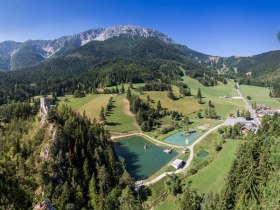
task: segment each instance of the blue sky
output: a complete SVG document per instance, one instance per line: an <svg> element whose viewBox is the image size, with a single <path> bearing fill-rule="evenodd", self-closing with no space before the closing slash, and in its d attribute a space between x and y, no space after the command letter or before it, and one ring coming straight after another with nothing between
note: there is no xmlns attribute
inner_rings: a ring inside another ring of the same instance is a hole
<svg viewBox="0 0 280 210"><path fill-rule="evenodd" d="M280 48L280 44L276 37L277 30L280 30L280 1L274 0L159 0L58 0L0 0L0 41L9 40L23 41L29 39L53 39L65 35L77 33L91 28L104 27L116 25L136 25L155 29L165 33L179 43L201 52L213 55L221 55L225 56L236 55L252 55L272 50L276 50Z"/></svg>

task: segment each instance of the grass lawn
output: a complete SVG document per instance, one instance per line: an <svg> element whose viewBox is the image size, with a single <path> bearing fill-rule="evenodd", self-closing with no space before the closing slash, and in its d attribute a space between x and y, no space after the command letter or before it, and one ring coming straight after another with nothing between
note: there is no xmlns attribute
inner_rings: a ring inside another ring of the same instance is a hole
<svg viewBox="0 0 280 210"><path fill-rule="evenodd" d="M178 204L175 202L175 198L173 197L169 197L157 207L156 206L156 210L175 210L179 208Z"/></svg>
<svg viewBox="0 0 280 210"><path fill-rule="evenodd" d="M75 98L71 95L67 95L63 97L59 97L60 101L63 103L65 103L65 99L67 99L70 101L66 103L69 107L70 105L72 109L81 113L82 115L84 111L85 111L88 117L93 120L95 117L98 121L101 108L103 107L105 108L107 104L109 99L112 95L110 94L100 94L96 95L88 95L85 97L79 98Z"/></svg>
<svg viewBox="0 0 280 210"><path fill-rule="evenodd" d="M232 80L228 80L228 84L224 84L220 83L216 86L212 87L206 87L204 86L196 80L186 76L182 78L184 79L184 81L190 88L193 95L196 95L199 87L201 90L203 98L204 96L203 100L205 103L203 106L203 111L208 104L208 102L210 99L215 106L217 114L223 118L224 119L229 115L227 114L235 112L237 109L241 110L245 109L245 105L241 99L226 99L220 98L218 97L229 96L238 96L236 90L234 86L234 81Z"/></svg>
<svg viewBox="0 0 280 210"><path fill-rule="evenodd" d="M100 111L102 107L106 108L108 101L111 96L113 97L113 107L107 117L108 126L107 127L110 131L121 132L126 132L138 130L138 127L135 121L134 116L128 116L125 112L125 107L123 99L125 98L125 94L119 95L113 94L115 95L109 94L99 94L95 95L88 95L82 98L75 98L71 95L67 95L63 97L59 97L60 102L65 104L65 99L68 99L67 105L71 107L72 109L81 113L82 115L85 110L88 117L93 120L94 118L98 120L99 118Z"/></svg>
<svg viewBox="0 0 280 210"><path fill-rule="evenodd" d="M235 153L238 147L238 145L243 141L237 140L229 140L224 144L224 148L222 150L218 155L216 159L204 168L200 170L194 175L187 179L187 181L190 181L193 187L197 187L200 193L207 193L211 191L214 192L220 192L223 187L225 184L225 179L233 161L235 157Z"/></svg>
<svg viewBox="0 0 280 210"><path fill-rule="evenodd" d="M222 140L220 136L217 132L212 132L214 133L211 133L206 137L198 144L194 147L194 158L190 168L200 169L204 167L214 160L217 156L217 152L215 150L215 146L220 144ZM203 158L198 158L197 155L202 152L208 152L209 154L207 157Z"/></svg>
<svg viewBox="0 0 280 210"><path fill-rule="evenodd" d="M269 95L269 89L267 88L254 86L244 85L240 85L240 89L244 97L251 96L252 100L251 100L252 102L255 101L260 104L265 104L275 109L280 109L280 105L279 98L271 98ZM250 101L249 102L250 104Z"/></svg>
<svg viewBox="0 0 280 210"><path fill-rule="evenodd" d="M114 95L113 98L113 107L110 113L109 112L109 116L107 116L108 128L110 131L119 132L124 132L135 131L139 130L139 129L134 116L128 115L125 112L125 107L124 100L126 96L125 94L120 94L122 95Z"/></svg>
<svg viewBox="0 0 280 210"><path fill-rule="evenodd" d="M149 94L150 99L154 101L155 102L151 104L155 109L159 100L160 100L163 108L167 108L168 110L173 111L172 110L181 112L185 115L191 114L191 113L199 111L203 106L197 103L197 101L193 96L181 98L178 99L173 101L167 97L167 91L145 91L143 95L141 95L141 99L146 99ZM178 96L180 95L174 91L178 89L178 87L173 86L174 93L177 97Z"/></svg>

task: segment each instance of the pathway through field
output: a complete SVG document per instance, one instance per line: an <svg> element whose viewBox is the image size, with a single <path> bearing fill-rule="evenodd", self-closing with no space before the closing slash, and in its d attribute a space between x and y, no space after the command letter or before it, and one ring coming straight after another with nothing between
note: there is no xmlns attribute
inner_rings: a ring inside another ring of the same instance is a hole
<svg viewBox="0 0 280 210"><path fill-rule="evenodd" d="M126 114L128 116L135 116L130 110L130 106L129 102L127 98L124 98L123 101L124 108L123 111L124 109L124 114Z"/></svg>

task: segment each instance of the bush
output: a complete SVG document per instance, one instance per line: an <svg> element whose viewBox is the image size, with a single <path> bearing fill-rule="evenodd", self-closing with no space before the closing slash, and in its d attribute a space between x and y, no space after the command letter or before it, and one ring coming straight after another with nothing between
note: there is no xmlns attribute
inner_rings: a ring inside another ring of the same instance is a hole
<svg viewBox="0 0 280 210"><path fill-rule="evenodd" d="M189 175L193 175L197 173L198 170L194 168L191 168L188 173Z"/></svg>
<svg viewBox="0 0 280 210"><path fill-rule="evenodd" d="M247 100L252 100L251 96L247 96Z"/></svg>
<svg viewBox="0 0 280 210"><path fill-rule="evenodd" d="M216 145L215 148L216 152L220 152L222 149L223 148L219 145Z"/></svg>

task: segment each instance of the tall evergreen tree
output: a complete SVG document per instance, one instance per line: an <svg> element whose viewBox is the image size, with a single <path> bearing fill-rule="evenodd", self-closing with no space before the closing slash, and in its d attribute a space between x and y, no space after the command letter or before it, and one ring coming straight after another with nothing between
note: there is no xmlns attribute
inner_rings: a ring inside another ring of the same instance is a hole
<svg viewBox="0 0 280 210"><path fill-rule="evenodd" d="M127 95L126 97L129 101L132 95L131 94L131 90L129 86L127 90Z"/></svg>
<svg viewBox="0 0 280 210"><path fill-rule="evenodd" d="M121 90L120 90L122 94L125 93L125 89L123 84L121 87Z"/></svg>
<svg viewBox="0 0 280 210"><path fill-rule="evenodd" d="M120 209L125 210L140 210L141 208L141 206L139 202L135 197L133 194L134 192L127 186L126 188L122 190L122 193L119 199L120 205Z"/></svg>
<svg viewBox="0 0 280 210"><path fill-rule="evenodd" d="M159 100L157 104L157 111L161 111L162 107L161 105L161 101Z"/></svg>
<svg viewBox="0 0 280 210"><path fill-rule="evenodd" d="M103 106L100 112L99 118L99 122L102 124L106 124L106 119L104 107Z"/></svg>
<svg viewBox="0 0 280 210"><path fill-rule="evenodd" d="M99 197L98 199L98 195L96 191L96 186L94 176L92 176L90 180L89 187L89 192L90 202L90 206L95 210L99 210L100 208L98 201Z"/></svg>

